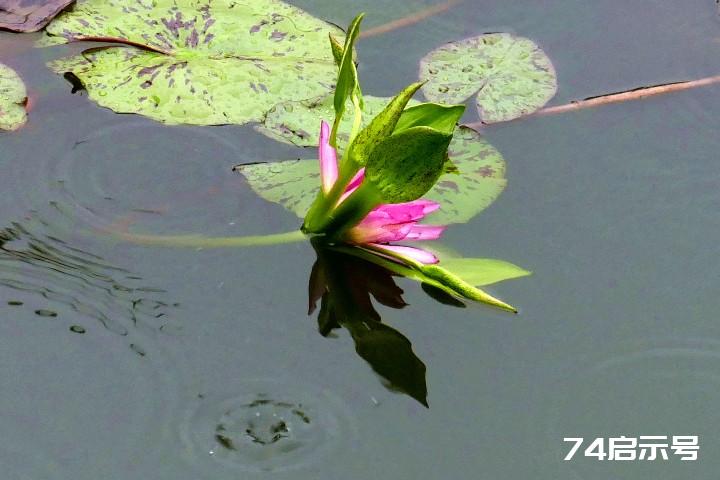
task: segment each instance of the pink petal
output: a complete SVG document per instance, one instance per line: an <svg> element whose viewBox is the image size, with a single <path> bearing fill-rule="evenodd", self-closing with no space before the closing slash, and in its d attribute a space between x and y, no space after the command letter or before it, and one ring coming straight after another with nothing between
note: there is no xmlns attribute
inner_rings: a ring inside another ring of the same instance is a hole
<svg viewBox="0 0 720 480"><path fill-rule="evenodd" d="M331 190L338 176L337 154L335 149L329 144L330 128L328 122L322 121L321 123L320 138L318 151L320 166L322 190L326 193Z"/></svg>
<svg viewBox="0 0 720 480"><path fill-rule="evenodd" d="M363 166L356 174L351 180L348 184L343 194L338 201L338 205L341 203L360 186L364 178L365 169Z"/></svg>
<svg viewBox="0 0 720 480"><path fill-rule="evenodd" d="M428 214L436 210L441 206L438 203L423 199L410 202L394 204L386 204L378 206L374 211L385 213L390 218L397 222L416 221L421 219Z"/></svg>
<svg viewBox="0 0 720 480"><path fill-rule="evenodd" d="M405 238L407 240L435 240L439 238L445 229L445 226L426 225L418 224L414 224L410 230Z"/></svg>
<svg viewBox="0 0 720 480"><path fill-rule="evenodd" d="M379 225L374 227L365 225L365 226L358 225L349 230L346 234L346 239L351 242L359 244L372 243L383 243L399 241L405 239L411 231L414 223L402 223L398 224Z"/></svg>
<svg viewBox="0 0 720 480"><path fill-rule="evenodd" d="M402 256L408 257L424 264L434 264L439 262L438 258L430 252L422 249L398 245L385 245L371 244L376 248L393 252Z"/></svg>

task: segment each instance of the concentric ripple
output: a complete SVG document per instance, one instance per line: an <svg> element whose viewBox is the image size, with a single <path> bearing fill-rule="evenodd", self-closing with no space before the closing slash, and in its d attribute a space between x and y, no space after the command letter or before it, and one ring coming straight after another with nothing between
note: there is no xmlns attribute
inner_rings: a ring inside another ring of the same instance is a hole
<svg viewBox="0 0 720 480"><path fill-rule="evenodd" d="M326 390L314 391L275 380L255 380L241 383L238 393L233 396L205 394L199 395L198 404L188 420L183 436L188 441L200 464L217 463L229 468L260 472L290 470L306 466L329 456L332 452L346 444L355 433L350 418L340 400Z"/></svg>
<svg viewBox="0 0 720 480"><path fill-rule="evenodd" d="M48 181L51 188L50 197L55 198L68 214L81 219L87 225L99 228L110 226L126 228L132 225L152 225L154 231L176 229L187 231L189 227L198 231L228 223L212 216L234 214L238 210L237 193L241 189L242 177L231 173L231 166L242 161L238 147L220 134L207 129L180 127L171 128L142 121L135 121L102 127L80 138L49 168Z"/></svg>
<svg viewBox="0 0 720 480"><path fill-rule="evenodd" d="M146 330L160 330L171 320L168 315L176 305L167 298L164 290L144 283L140 277L123 268L112 265L96 255L77 247L52 233L58 233L36 214L32 214L20 222L14 222L0 230L0 297L9 308L19 309L28 308L41 317L68 322L68 328L80 320L92 320L111 332L125 336L141 327ZM83 330L89 328L90 324L80 325Z"/></svg>

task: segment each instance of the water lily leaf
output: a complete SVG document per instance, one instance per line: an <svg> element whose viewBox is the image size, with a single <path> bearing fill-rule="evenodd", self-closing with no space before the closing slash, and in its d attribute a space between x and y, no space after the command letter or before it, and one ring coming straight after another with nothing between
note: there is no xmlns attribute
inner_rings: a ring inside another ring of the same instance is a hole
<svg viewBox="0 0 720 480"><path fill-rule="evenodd" d="M19 76L12 68L0 63L0 130L15 130L21 127L25 124L27 117L25 106L27 95L25 86L22 80Z"/></svg>
<svg viewBox="0 0 720 480"><path fill-rule="evenodd" d="M66 41L89 39L119 42L127 45L91 49L81 55L50 62L50 68L61 75L72 71L88 90L88 96L99 104L120 113L138 113L166 123L185 123L201 125L238 124L262 120L266 112L278 102L288 100L296 101L325 96L333 90L337 70L328 41L328 34L343 35L340 29L279 0L254 0L248 3L229 0L161 0L129 4L123 0L80 0L73 9L58 16L47 28L48 34Z"/></svg>
<svg viewBox="0 0 720 480"><path fill-rule="evenodd" d="M255 126L256 130L269 137L282 142L302 146L318 146L320 123L323 119L327 121L333 118L335 114L332 95L318 100L300 101L290 101L278 103L269 110L262 124ZM368 96L364 96L363 127L386 107L391 98ZM346 106L346 112L339 126L337 136L337 146L339 151L344 151L351 131L354 112L354 107L351 103ZM420 102L411 99L408 105L416 105Z"/></svg>
<svg viewBox="0 0 720 480"><path fill-rule="evenodd" d="M429 222L435 224L465 223L487 207L498 197L506 185L505 175L505 164L501 154L476 132L466 127L459 127L456 131L448 151L451 159L458 169L459 173L442 175L438 183L423 197L441 203L441 209L427 218ZM280 204L301 218L305 216L319 190L320 181L318 160L308 159L252 164L239 166L235 169L245 176L251 188L260 196L266 200Z"/></svg>
<svg viewBox="0 0 720 480"><path fill-rule="evenodd" d="M290 160L286 161L237 165L234 170L240 172L247 180L252 189L262 198L273 203L278 203L301 218L304 217L314 200L320 187L319 164L317 160Z"/></svg>
<svg viewBox="0 0 720 480"><path fill-rule="evenodd" d="M456 129L448 151L449 157L459 173L444 174L435 186L423 197L440 203L440 209L428 218L428 222L441 225L467 222L494 202L504 189L507 183L505 176L505 162L500 152L496 149L476 131L466 127L460 127Z"/></svg>
<svg viewBox="0 0 720 480"><path fill-rule="evenodd" d="M39 30L46 26L55 16L75 0L3 0L0 4L0 29L6 29L18 32L34 32Z"/></svg>
<svg viewBox="0 0 720 480"><path fill-rule="evenodd" d="M547 55L531 40L506 33L491 33L446 44L429 53L420 62L420 80L428 80L422 90L427 99L434 102L447 103L462 103L477 92L477 105L481 120L485 123L508 121L533 112L545 105L557 91L556 71Z"/></svg>

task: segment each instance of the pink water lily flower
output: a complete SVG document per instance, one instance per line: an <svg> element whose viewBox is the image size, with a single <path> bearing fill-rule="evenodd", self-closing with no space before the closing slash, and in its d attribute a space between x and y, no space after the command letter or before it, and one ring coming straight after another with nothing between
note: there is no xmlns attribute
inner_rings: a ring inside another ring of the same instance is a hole
<svg viewBox="0 0 720 480"><path fill-rule="evenodd" d="M369 244L376 248L411 258L425 264L439 263L437 257L429 251L419 248L400 245L389 245L390 242L425 240L434 240L440 237L445 227L417 223L425 217L440 208L440 204L429 200L420 199L409 202L393 204L381 204L369 212L360 222L345 233L344 240L358 245ZM321 125L319 148L319 155L322 191L326 193L331 190L338 178L337 151L329 144L330 126L323 121ZM364 169L360 169L348 184L337 204L342 202L359 187L364 179Z"/></svg>

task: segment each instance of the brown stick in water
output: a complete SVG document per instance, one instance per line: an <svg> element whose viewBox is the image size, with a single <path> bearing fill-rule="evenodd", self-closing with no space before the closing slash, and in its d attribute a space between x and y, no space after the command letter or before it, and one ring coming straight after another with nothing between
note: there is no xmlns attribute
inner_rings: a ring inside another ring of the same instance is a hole
<svg viewBox="0 0 720 480"><path fill-rule="evenodd" d="M437 5L431 6L407 16L363 31L359 34L360 38L366 38L380 35L418 23L430 17L446 11L463 0L447 0Z"/></svg>
<svg viewBox="0 0 720 480"><path fill-rule="evenodd" d="M550 115L610 104L642 99L652 96L681 91L720 83L720 75L695 80L664 84L647 87L640 87L626 91L608 94L584 99L557 106L547 107L539 110L531 115ZM482 122L476 122L466 125L472 128L479 128L487 125Z"/></svg>

